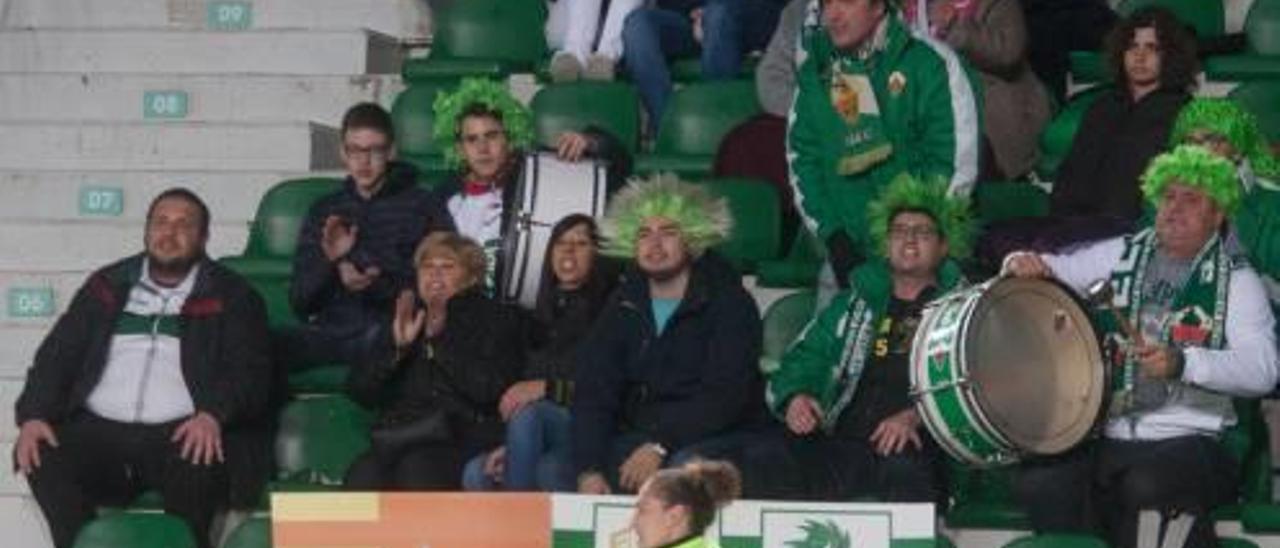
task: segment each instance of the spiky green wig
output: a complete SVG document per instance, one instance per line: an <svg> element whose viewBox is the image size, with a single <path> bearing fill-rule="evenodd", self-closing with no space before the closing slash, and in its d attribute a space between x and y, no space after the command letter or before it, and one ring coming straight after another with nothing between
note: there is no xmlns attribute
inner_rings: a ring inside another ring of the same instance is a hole
<svg viewBox="0 0 1280 548"><path fill-rule="evenodd" d="M1171 133L1170 146L1185 144L1192 133L1198 130L1211 132L1225 138L1237 152L1246 158L1255 174L1271 179L1280 178L1280 164L1273 155L1254 115L1230 99L1218 98L1197 98L1186 104L1179 113Z"/></svg>
<svg viewBox="0 0 1280 548"><path fill-rule="evenodd" d="M484 109L497 114L505 130L510 146L517 149L528 149L534 142L533 124L531 111L510 94L505 84L482 78L464 78L453 93L441 93L436 96L433 105L434 116L433 127L433 139L440 146L447 165L451 167L461 167L463 162L455 145L458 140L462 115L475 105L482 105Z"/></svg>
<svg viewBox="0 0 1280 548"><path fill-rule="evenodd" d="M905 211L921 212L930 216L937 225L948 246L949 255L955 258L967 258L971 253L974 234L974 228L968 199L964 197L951 197L947 195L948 187L944 180L923 181L903 173L897 177L886 187L878 198L869 204L867 214L870 234L878 252L887 257L888 229L894 216Z"/></svg>
<svg viewBox="0 0 1280 548"><path fill-rule="evenodd" d="M601 253L621 257L634 257L637 237L644 222L648 219L659 217L673 221L680 227L683 241L695 256L699 256L707 249L727 239L732 229L733 221L726 200L713 195L701 187L681 181L672 173L660 173L646 178L633 178L611 200L601 226L605 240Z"/></svg>
<svg viewBox="0 0 1280 548"><path fill-rule="evenodd" d="M1202 147L1194 145L1180 145L1172 151L1155 157L1142 175L1142 190L1148 201L1157 206L1167 186L1171 183L1178 183L1199 189L1215 201L1220 208L1229 215L1233 214L1240 202L1243 191L1232 163Z"/></svg>

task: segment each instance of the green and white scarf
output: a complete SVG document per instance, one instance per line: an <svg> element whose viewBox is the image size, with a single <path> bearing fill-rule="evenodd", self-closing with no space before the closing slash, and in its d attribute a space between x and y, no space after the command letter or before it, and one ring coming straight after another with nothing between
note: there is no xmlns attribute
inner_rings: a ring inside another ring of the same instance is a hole
<svg viewBox="0 0 1280 548"><path fill-rule="evenodd" d="M888 159L893 154L893 147L885 132L878 100L870 77L877 53L883 51L887 42L887 20L882 20L868 44L853 55L833 53L826 80L832 107L844 123L844 133L836 171L841 175L847 176L859 174Z"/></svg>

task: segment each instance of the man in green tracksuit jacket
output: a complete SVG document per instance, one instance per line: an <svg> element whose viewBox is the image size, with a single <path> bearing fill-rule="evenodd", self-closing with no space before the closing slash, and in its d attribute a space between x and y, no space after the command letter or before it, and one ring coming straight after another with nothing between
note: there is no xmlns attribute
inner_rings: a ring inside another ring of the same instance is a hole
<svg viewBox="0 0 1280 548"><path fill-rule="evenodd" d="M980 91L967 64L945 44L911 35L887 0L816 0L810 4L797 44L797 90L789 120L787 141L790 175L797 203L809 229L826 245L834 279L823 279L823 285L847 288L847 274L867 256L865 206L895 177L904 173L923 179L943 178L952 195L968 195L977 178L981 127Z"/></svg>

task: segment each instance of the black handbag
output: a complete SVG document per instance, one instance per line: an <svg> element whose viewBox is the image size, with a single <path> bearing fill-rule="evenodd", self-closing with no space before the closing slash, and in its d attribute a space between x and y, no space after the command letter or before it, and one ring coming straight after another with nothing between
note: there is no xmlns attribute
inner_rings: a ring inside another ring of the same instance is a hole
<svg viewBox="0 0 1280 548"><path fill-rule="evenodd" d="M372 449L382 458L397 457L410 448L426 444L447 442L453 440L453 431L448 414L443 408L433 406L425 409L417 409L412 411L389 414L369 431Z"/></svg>

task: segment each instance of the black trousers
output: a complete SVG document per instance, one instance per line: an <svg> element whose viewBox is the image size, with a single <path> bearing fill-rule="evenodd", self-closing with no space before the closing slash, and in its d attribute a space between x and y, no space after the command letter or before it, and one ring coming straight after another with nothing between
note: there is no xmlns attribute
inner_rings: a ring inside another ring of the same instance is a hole
<svg viewBox="0 0 1280 548"><path fill-rule="evenodd" d="M1217 547L1213 521L1207 517L1214 507L1235 500L1238 491L1239 465L1221 447L1216 439L1205 436L1187 436L1156 441L1099 440L1058 457L1022 464L1015 476L1015 494L1026 508L1036 532L1084 532L1104 535L1114 547L1136 546L1138 515L1142 510L1157 510L1163 515L1186 514L1196 517L1186 547Z"/></svg>
<svg viewBox="0 0 1280 548"><path fill-rule="evenodd" d="M222 505L226 492L226 474L224 465L193 465L180 458L180 446L169 440L179 422L151 425L119 423L84 412L54 428L59 447L41 446L41 465L28 479L34 496L49 524L55 545L60 548L71 548L81 528L95 517L98 506L106 505L126 505L144 491L155 490L162 495L164 511L186 521L201 547L210 547L209 527L215 513Z"/></svg>
<svg viewBox="0 0 1280 548"><path fill-rule="evenodd" d="M844 501L870 497L889 502L942 502L945 494L945 466L937 447L928 435L921 435L926 444L922 449L908 448L897 454L885 456L879 455L868 441L846 437L833 437L820 435L798 436L780 430L776 433L755 438L728 457L742 467L744 497L790 500L811 500Z"/></svg>
<svg viewBox="0 0 1280 548"><path fill-rule="evenodd" d="M502 444L501 429L488 428L483 431L463 430L455 441L440 443L428 443L393 454L380 453L376 448L371 448L357 458L348 469L344 484L346 489L360 491L416 491L461 490L462 473L467 461L476 455L493 449Z"/></svg>

